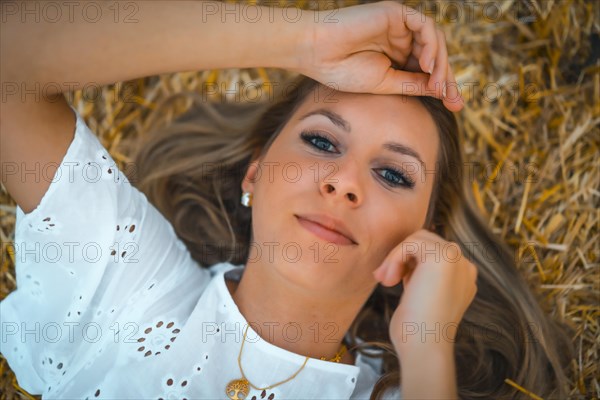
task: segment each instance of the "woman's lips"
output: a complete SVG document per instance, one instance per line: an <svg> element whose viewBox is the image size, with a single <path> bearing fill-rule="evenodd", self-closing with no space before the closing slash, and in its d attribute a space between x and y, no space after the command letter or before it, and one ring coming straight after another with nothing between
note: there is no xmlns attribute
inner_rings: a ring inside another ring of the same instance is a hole
<svg viewBox="0 0 600 400"><path fill-rule="evenodd" d="M298 221L303 227L317 236L322 239L336 244L343 245L351 245L356 244L345 236L339 233L326 228L320 224L304 219L300 217L296 217Z"/></svg>

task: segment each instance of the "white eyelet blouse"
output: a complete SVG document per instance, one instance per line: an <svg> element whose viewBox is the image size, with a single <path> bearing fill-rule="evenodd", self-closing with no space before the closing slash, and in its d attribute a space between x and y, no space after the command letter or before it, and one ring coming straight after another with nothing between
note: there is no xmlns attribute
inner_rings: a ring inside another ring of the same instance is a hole
<svg viewBox="0 0 600 400"><path fill-rule="evenodd" d="M75 135L50 186L37 208L27 215L17 206L15 253L17 288L0 303L0 350L14 372L20 386L31 393L54 399L226 399L225 388L228 382L241 377L237 361L246 322L226 287L225 276L239 280L244 267L223 262L204 269L196 263L169 223L127 179L74 107L76 119ZM265 391L251 389L247 399L368 399L380 372L380 360L357 353L355 366L312 359L293 380ZM248 331L242 362L246 376L256 386L265 387L290 377L303 364L305 357L275 346L260 338L251 326ZM389 398L401 398L397 390Z"/></svg>

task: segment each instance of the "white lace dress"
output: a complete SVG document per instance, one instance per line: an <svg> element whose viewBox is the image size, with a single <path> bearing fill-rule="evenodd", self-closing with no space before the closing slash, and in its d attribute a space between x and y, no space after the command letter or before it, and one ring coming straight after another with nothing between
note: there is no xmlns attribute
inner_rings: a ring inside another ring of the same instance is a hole
<svg viewBox="0 0 600 400"><path fill-rule="evenodd" d="M240 377L237 359L246 322L233 300L225 283L225 274L239 280L244 268L224 262L204 269L196 263L169 223L127 179L73 107L77 120L74 138L47 192L36 209L26 215L17 207L15 246L17 289L0 302L1 351L16 375L19 385L31 393L54 399L226 399L225 390L227 383ZM379 374L379 363L358 353L355 366L311 359L295 379L264 392L251 389L246 399L368 399ZM303 364L305 357L264 342L250 326L243 355L244 371L251 382L261 387L286 379ZM390 398L400 398L396 391Z"/></svg>

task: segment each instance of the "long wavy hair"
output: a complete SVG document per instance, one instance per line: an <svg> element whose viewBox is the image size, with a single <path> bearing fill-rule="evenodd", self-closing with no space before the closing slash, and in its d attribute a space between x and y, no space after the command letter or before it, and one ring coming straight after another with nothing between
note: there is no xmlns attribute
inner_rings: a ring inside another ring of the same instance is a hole
<svg viewBox="0 0 600 400"><path fill-rule="evenodd" d="M457 121L437 98L417 97L435 120L440 140L434 186L426 222L444 239L459 244L463 252L478 268L477 293L458 327L455 346L458 395L461 399L506 398L531 398L504 381L507 377L529 391L545 398L566 398L569 382L565 372L574 352L567 326L556 321L543 311L539 300L519 272L511 251L491 230L478 213L463 175L463 157ZM200 94L179 93L164 101L149 121L154 131L146 135L136 154L137 178L134 183L172 224L176 232L202 268L222 261L237 265L246 263L251 239L251 211L240 204L242 180L250 162L265 152L299 106L320 84L301 75L276 97L277 101L236 103L202 101ZM402 295L402 283L394 287L377 286L350 327L351 348L366 355L382 358L382 374L371 395L371 399L379 399L389 389L400 388L401 368L397 355L389 337L389 323ZM193 101L190 110L167 124L159 110L182 97Z"/></svg>

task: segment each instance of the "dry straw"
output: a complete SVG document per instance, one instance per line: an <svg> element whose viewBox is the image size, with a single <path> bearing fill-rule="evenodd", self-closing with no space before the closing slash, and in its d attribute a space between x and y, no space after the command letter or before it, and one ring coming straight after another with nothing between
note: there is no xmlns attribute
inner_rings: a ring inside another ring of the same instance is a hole
<svg viewBox="0 0 600 400"><path fill-rule="evenodd" d="M599 398L600 394L598 363L599 359L600 283L599 262L600 134L600 83L598 2L525 0L496 2L406 2L436 18L446 34L451 62L467 105L459 115L473 192L480 208L494 230L512 247L520 269L547 312L572 326L577 333L572 339L578 352L570 370L572 398ZM253 82L268 91L269 83L292 77L288 72L274 69L230 70L161 75L104 87L97 98L79 91L67 96L121 167L131 161L132 149L155 119L159 104L169 119L184 112L191 104L181 99L164 103L170 94L185 91L198 92L209 83L244 89L246 98L253 98ZM0 270L0 300L15 289L14 255L6 244L14 240L15 205L2 187L0 193L0 237L3 243ZM32 398L18 386L4 359L0 355L0 399ZM535 399L540 398L506 376L505 382ZM312 7L316 2L296 1L301 7ZM224 101L220 95L208 96L208 101ZM357 4L350 0L335 2L339 6Z"/></svg>

